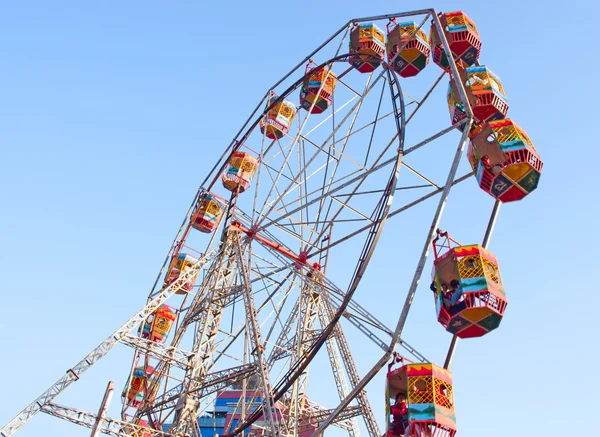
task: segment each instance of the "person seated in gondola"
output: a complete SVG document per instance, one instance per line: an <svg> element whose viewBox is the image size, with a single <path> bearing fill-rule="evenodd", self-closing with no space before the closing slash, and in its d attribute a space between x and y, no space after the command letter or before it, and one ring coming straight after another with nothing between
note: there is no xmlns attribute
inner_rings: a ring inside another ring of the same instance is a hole
<svg viewBox="0 0 600 437"><path fill-rule="evenodd" d="M451 299L451 304L456 304L459 300L462 295L462 288L459 281L455 279L453 279L450 284L450 288L449 292L451 296L450 301Z"/></svg>
<svg viewBox="0 0 600 437"><path fill-rule="evenodd" d="M481 161L484 167L485 168L490 171L494 174L496 174L503 170L505 166L504 165L500 163L492 166L491 162L488 156L486 155L481 158Z"/></svg>
<svg viewBox="0 0 600 437"><path fill-rule="evenodd" d="M390 407L390 411L393 417L390 429L391 434L395 436L404 436L405 426L408 419L408 412L406 400L406 396L400 392L396 394L395 400L395 404Z"/></svg>
<svg viewBox="0 0 600 437"><path fill-rule="evenodd" d="M451 300L453 292L449 289L448 285L444 283L442 283L441 288L441 292L442 302L444 306L447 310L450 310L451 306Z"/></svg>
<svg viewBox="0 0 600 437"><path fill-rule="evenodd" d="M467 306L465 301L463 298L463 291L458 280L452 280L450 285L450 289L448 293L449 297L449 310L452 316L464 310Z"/></svg>
<svg viewBox="0 0 600 437"><path fill-rule="evenodd" d="M441 291L442 299L446 299L448 296L448 285L444 283L442 283L441 286ZM435 294L437 293L437 289L435 281L433 282L432 282L430 286L430 290Z"/></svg>

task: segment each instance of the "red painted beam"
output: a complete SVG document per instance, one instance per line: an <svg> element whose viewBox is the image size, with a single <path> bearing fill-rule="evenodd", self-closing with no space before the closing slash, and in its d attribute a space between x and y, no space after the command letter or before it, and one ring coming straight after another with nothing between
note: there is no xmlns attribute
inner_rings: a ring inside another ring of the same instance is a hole
<svg viewBox="0 0 600 437"><path fill-rule="evenodd" d="M256 239L265 245L275 250L292 259L297 263L296 267L299 269L304 265L312 266L315 270L320 270L321 268L320 264L314 263L311 265L307 263L308 258L306 252L301 252L300 254L296 254L287 248L278 243L272 241L258 234L254 231L245 227L238 221L233 221L229 227L242 231L251 239Z"/></svg>

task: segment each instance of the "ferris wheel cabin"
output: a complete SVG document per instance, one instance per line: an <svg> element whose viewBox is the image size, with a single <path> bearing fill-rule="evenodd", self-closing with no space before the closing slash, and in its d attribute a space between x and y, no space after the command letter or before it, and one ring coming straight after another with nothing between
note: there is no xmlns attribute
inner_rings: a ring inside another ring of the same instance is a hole
<svg viewBox="0 0 600 437"><path fill-rule="evenodd" d="M543 165L542 161L526 132L510 119L503 119L488 123L475 134L469 145L467 156L480 187L493 197L505 203L520 200L537 188Z"/></svg>
<svg viewBox="0 0 600 437"><path fill-rule="evenodd" d="M192 268L199 260L190 254L180 253L173 257L166 277L166 283L170 284L177 280L181 274ZM178 294L184 294L192 290L197 277L197 273L190 278L186 280L176 292Z"/></svg>
<svg viewBox="0 0 600 437"><path fill-rule="evenodd" d="M295 114L295 105L288 100L279 98L278 96L273 94L266 105L270 108L265 115L260 121L260 130L268 139L279 139L285 136L288 132L292 124Z"/></svg>
<svg viewBox="0 0 600 437"><path fill-rule="evenodd" d="M316 65L311 60L306 68L306 74L311 73L303 84L300 93L300 99L301 107L313 114L319 114L325 111L333 102L333 95L337 82L337 77L329 68L325 67L315 69Z"/></svg>
<svg viewBox="0 0 600 437"><path fill-rule="evenodd" d="M452 375L449 371L429 363L405 364L397 369L388 371L386 379L386 408L387 418L386 423L387 437L394 437L403 432L404 437L422 437L426 436L445 437L453 437L456 433L456 418L454 408L452 381ZM400 398L405 399L405 414L400 415L394 408L395 404Z"/></svg>
<svg viewBox="0 0 600 437"><path fill-rule="evenodd" d="M450 238L447 233L438 232L438 236L433 240L434 257L433 286L437 317L440 324L449 332L461 338L480 337L495 329L500 325L507 303L505 292L495 256L479 245L462 246Z"/></svg>
<svg viewBox="0 0 600 437"><path fill-rule="evenodd" d="M163 343L176 317L173 309L164 303L150 316L148 318L143 326L142 337L158 343Z"/></svg>
<svg viewBox="0 0 600 437"><path fill-rule="evenodd" d="M415 76L423 70L428 64L431 51L427 34L412 21L408 22L398 23L393 19L387 24L387 57L393 68L400 76L405 78Z"/></svg>
<svg viewBox="0 0 600 437"><path fill-rule="evenodd" d="M438 14L443 29L456 63L463 68L471 66L478 60L482 43L477 28L472 20L462 11L443 13ZM442 45L441 40L436 28L432 21L430 39L433 52L433 61L444 70L449 71L450 67Z"/></svg>
<svg viewBox="0 0 600 437"><path fill-rule="evenodd" d="M362 24L355 24L350 34L349 49L350 53L363 52L374 56L375 57L356 55L351 57L349 61L352 66L361 73L370 73L377 69L380 65L385 52L385 37L383 32L378 26L373 23L364 23Z"/></svg>
<svg viewBox="0 0 600 437"><path fill-rule="evenodd" d="M227 202L214 194L209 192L205 192L200 197L191 218L191 226L198 231L205 233L212 233L218 225L226 208Z"/></svg>
<svg viewBox="0 0 600 437"><path fill-rule="evenodd" d="M490 69L485 66L473 66L465 70L459 69L460 79L464 85L467 97L471 106L476 124L482 125L495 120L503 119L506 115L509 108L504 90L500 80ZM452 123L457 123L465 117L464 105L459 96L457 91L455 82L451 79L449 86L447 97L448 105L452 121ZM459 130L464 128L460 125Z"/></svg>
<svg viewBox="0 0 600 437"><path fill-rule="evenodd" d="M126 399L125 403L133 408L137 408L146 399L146 393L150 391L151 386L153 382L151 377L154 372L154 367L150 366L147 367L141 366L134 369L130 382L128 381L122 395Z"/></svg>
<svg viewBox="0 0 600 437"><path fill-rule="evenodd" d="M233 152L228 161L228 168L222 175L222 182L224 187L228 190L234 192L242 193L248 189L255 174L258 167L258 159L246 152Z"/></svg>

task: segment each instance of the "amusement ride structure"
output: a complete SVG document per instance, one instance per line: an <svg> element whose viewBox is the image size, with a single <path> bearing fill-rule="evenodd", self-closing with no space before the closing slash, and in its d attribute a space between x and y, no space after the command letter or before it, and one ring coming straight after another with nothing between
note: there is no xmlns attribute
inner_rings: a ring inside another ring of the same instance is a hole
<svg viewBox="0 0 600 437"><path fill-rule="evenodd" d="M454 436L456 432L452 378L449 368L458 339L483 336L499 326L508 303L495 256L486 250L501 203L519 201L536 189L543 164L526 132L507 116L508 105L501 82L491 70L478 62L482 43L474 22L463 12L440 13L431 9L351 20L271 87L200 185L144 306L0 430L0 437L10 437L39 411L93 429L92 435L200 437L241 435L300 436L320 435L332 425L354 437L359 435ZM393 311L397 324L390 328L355 296L388 220L429 200L434 209L403 307L381 309L382 313ZM105 407L97 414L56 403L59 394L120 343L134 350L122 396L121 417L107 417ZM434 256L431 286L438 321L452 336L446 362L437 366L400 338L431 248ZM462 182L476 184L495 200L482 244L461 245L439 228L451 187ZM428 99L437 87L448 82L449 121L443 128L423 134L410 124L426 104L445 105ZM438 161L435 175L427 174L405 160L441 140L450 152L448 165ZM364 387L387 365L386 415L375 413ZM416 99L404 89L431 62L441 68ZM354 355L368 343L372 348L371 368L361 374ZM392 426L392 400L401 395L405 400L401 431ZM334 390L326 396L310 380L330 378ZM459 177L459 164L466 149L471 170Z"/></svg>

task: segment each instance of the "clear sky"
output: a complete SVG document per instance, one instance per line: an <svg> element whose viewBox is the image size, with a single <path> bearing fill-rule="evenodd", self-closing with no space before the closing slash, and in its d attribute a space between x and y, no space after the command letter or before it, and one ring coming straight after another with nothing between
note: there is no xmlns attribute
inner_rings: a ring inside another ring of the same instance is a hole
<svg viewBox="0 0 600 437"><path fill-rule="evenodd" d="M597 369L599 357L597 310L592 299L597 268L593 257L598 246L596 177L599 159L595 128L598 111L599 86L593 75L600 65L591 43L597 39L591 2L477 1L393 2L388 1L262 2L22 1L0 4L0 255L3 345L0 362L0 426L6 423L138 309L143 303L199 183L271 84L350 18L432 7L440 11L465 10L477 24L483 40L482 60L503 78L513 116L527 130L545 163L539 189L521 202L504 206L489 248L498 256L509 300L507 314L500 329L484 338L460 342L453 366L460 437L590 435L599 410ZM108 379L124 382L132 352L123 348L108 357L56 401L95 412ZM434 362L442 363L450 336L436 323L428 287L429 261L405 335ZM468 220L474 199L456 193L448 210L453 235L465 242L480 241L485 222L473 232ZM85 436L89 431L45 416L37 417L17 434L25 437L42 435ZM388 287L392 271L379 274L377 286ZM383 398L382 383L368 389L373 398ZM360 355L361 368L368 368L376 358ZM406 291L405 285L396 293L399 313ZM404 221L395 235L410 233L411 223ZM488 210L493 201L477 194L478 203ZM375 413L383 424L384 415L379 402ZM420 252L414 251L408 263L413 267ZM271 40L277 41L277 53L270 52ZM390 316L397 317L388 299Z"/></svg>

